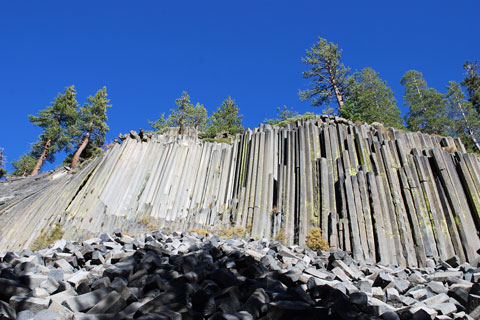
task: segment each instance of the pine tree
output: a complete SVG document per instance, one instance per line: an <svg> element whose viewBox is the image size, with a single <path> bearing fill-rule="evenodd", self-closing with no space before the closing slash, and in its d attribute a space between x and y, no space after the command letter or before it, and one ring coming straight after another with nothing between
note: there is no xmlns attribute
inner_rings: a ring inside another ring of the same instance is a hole
<svg viewBox="0 0 480 320"><path fill-rule="evenodd" d="M264 121L266 124L275 125L279 124L281 122L295 117L298 116L298 112L294 111L293 108L289 108L285 105L282 107L277 107L277 118L273 119L265 119Z"/></svg>
<svg viewBox="0 0 480 320"><path fill-rule="evenodd" d="M386 82L380 79L377 72L370 68L364 68L361 72L357 72L349 78L349 93L344 108L340 111L340 115L351 120L358 120L369 123L377 122L381 122L385 125L400 128L402 127L402 120L400 116L400 111L397 106L397 102L391 89L387 86Z"/></svg>
<svg viewBox="0 0 480 320"><path fill-rule="evenodd" d="M402 77L401 84L405 87L405 91L403 99L406 106L409 106L410 109L406 119L408 129L412 131L420 131L431 134L447 135L447 131L450 126L449 119L447 115L446 104L442 94L432 88L427 88L427 84L420 72L414 70L410 70Z"/></svg>
<svg viewBox="0 0 480 320"><path fill-rule="evenodd" d="M196 129L197 130L202 131L206 130L208 118L207 115L207 111L203 104L197 103L193 109L192 108L191 114L188 118L188 125Z"/></svg>
<svg viewBox="0 0 480 320"><path fill-rule="evenodd" d="M476 150L477 152L480 151L480 120L477 112L470 101L465 101L465 95L462 91L459 84L454 81L450 81L447 87L446 99L449 112L449 117L451 120L451 134L460 137L470 151Z"/></svg>
<svg viewBox="0 0 480 320"><path fill-rule="evenodd" d="M150 126L158 132L162 132L163 131L169 127L166 121L165 117L165 113L161 113L160 116L160 118L155 121L148 121Z"/></svg>
<svg viewBox="0 0 480 320"><path fill-rule="evenodd" d="M477 61L474 62L466 61L463 67L466 72L466 77L461 83L462 86L466 88L468 95L468 100L480 116L480 83L479 66Z"/></svg>
<svg viewBox="0 0 480 320"><path fill-rule="evenodd" d="M30 122L43 128L43 132L39 137L39 141L33 145L32 154L38 158L37 162L30 175L34 176L38 174L45 160L50 161L54 161L54 154L62 149L69 150L71 147L71 134L70 130L75 123L78 116L77 108L78 104L75 97L76 93L74 86L66 87L64 94L59 93L54 102L44 110L40 110L38 116L29 115Z"/></svg>
<svg viewBox="0 0 480 320"><path fill-rule="evenodd" d="M4 168L6 163L4 153L4 149L2 148L0 148L0 180L7 172L5 168Z"/></svg>
<svg viewBox="0 0 480 320"><path fill-rule="evenodd" d="M75 140L78 144L78 148L74 154L70 167L74 169L80 157L89 142L92 142L92 146L98 147L102 146L105 140L105 136L109 128L106 123L107 119L106 110L112 106L108 104L110 100L107 97L106 87L104 87L96 93L94 97L90 96L88 98L88 102L84 106L80 108L78 117L74 128L75 132L73 133Z"/></svg>
<svg viewBox="0 0 480 320"><path fill-rule="evenodd" d="M307 65L311 66L311 70L303 71L303 76L306 80L312 78L311 88L299 92L300 99L304 101L312 99L312 106L328 105L335 97L338 106L338 110L342 110L344 105L348 69L340 62L341 52L336 44L328 43L326 39L319 38L318 43L314 44L310 50L306 50L306 57L302 58L302 62Z"/></svg>
<svg viewBox="0 0 480 320"><path fill-rule="evenodd" d="M229 134L234 135L243 131L242 120L243 115L239 114L239 108L231 97L229 97L223 101L220 106L210 119L211 125L209 129L210 135L215 136L219 133L224 132Z"/></svg>
<svg viewBox="0 0 480 320"><path fill-rule="evenodd" d="M181 97L175 100L177 106L175 109L171 109L169 117L167 119L167 124L171 127L179 127L179 134L184 134L186 127L188 127L188 123L189 115L191 115L193 111L193 104L190 103L190 97L187 92L184 91Z"/></svg>
<svg viewBox="0 0 480 320"><path fill-rule="evenodd" d="M30 154L24 154L19 160L13 161L12 160L12 165L14 168L14 170L12 174L15 176L25 176L30 175L30 174L33 170L34 169L37 162L37 158L34 156Z"/></svg>
<svg viewBox="0 0 480 320"><path fill-rule="evenodd" d="M161 114L159 119L153 122L148 121L150 126L158 131L162 131L169 127L179 127L179 133L184 134L186 126L202 131L206 129L207 123L207 111L203 105L203 104L198 103L194 106L190 101L190 97L187 92L183 91L181 98L176 99L176 108L170 110L170 115L165 119L164 113Z"/></svg>

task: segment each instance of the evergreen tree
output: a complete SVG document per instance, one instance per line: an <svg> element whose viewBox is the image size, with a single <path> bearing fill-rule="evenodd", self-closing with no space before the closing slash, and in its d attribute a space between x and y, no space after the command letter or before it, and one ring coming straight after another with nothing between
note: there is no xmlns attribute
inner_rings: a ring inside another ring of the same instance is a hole
<svg viewBox="0 0 480 320"><path fill-rule="evenodd" d="M285 104L283 107L277 107L277 118L273 119L266 119L263 121L267 124L273 125L277 125L281 122L289 119L298 116L298 112L294 111L292 107L290 110Z"/></svg>
<svg viewBox="0 0 480 320"><path fill-rule="evenodd" d="M474 62L466 61L463 67L466 72L466 77L461 83L462 86L466 88L468 95L468 100L480 116L480 83L479 66L477 61Z"/></svg>
<svg viewBox="0 0 480 320"><path fill-rule="evenodd" d="M191 114L188 118L188 125L196 129L197 130L202 131L206 130L208 118L207 115L207 111L203 104L197 103L193 109Z"/></svg>
<svg viewBox="0 0 480 320"><path fill-rule="evenodd" d="M413 70L409 70L402 78L401 83L405 88L404 99L404 104L410 108L406 120L408 128L412 131L420 131L431 134L446 135L449 127L449 119L447 115L446 104L442 94L432 88L427 88L427 84L420 72Z"/></svg>
<svg viewBox="0 0 480 320"><path fill-rule="evenodd" d="M34 169L37 162L37 158L34 156L30 154L25 154L18 160L12 162L12 166L14 167L14 170L12 174L16 176L25 176L30 175L30 174L33 170Z"/></svg>
<svg viewBox="0 0 480 320"><path fill-rule="evenodd" d="M311 70L303 71L303 76L306 80L312 78L311 88L304 91L299 91L300 98L304 101L311 99L313 106L327 105L335 98L338 106L338 110L342 110L344 105L348 69L340 62L341 52L336 44L328 43L324 38L319 38L318 43L314 44L310 50L306 50L306 57L301 59L303 63L311 66Z"/></svg>
<svg viewBox="0 0 480 320"><path fill-rule="evenodd" d="M2 148L0 148L0 179L7 173L6 169L4 167L6 163L4 153L4 149Z"/></svg>
<svg viewBox="0 0 480 320"><path fill-rule="evenodd" d="M451 133L456 136L460 137L469 151L474 151L472 150L480 151L480 120L477 112L470 101L465 101L465 95L462 91L459 84L454 81L450 81L447 87L446 99L449 113L449 117L451 120Z"/></svg>
<svg viewBox="0 0 480 320"><path fill-rule="evenodd" d="M234 135L243 131L242 120L243 115L239 114L239 108L231 97L226 98L217 109L217 111L211 116L210 121L211 124L208 130L208 134L213 137L219 133L224 132L229 134Z"/></svg>
<svg viewBox="0 0 480 320"><path fill-rule="evenodd" d="M170 114L167 119L164 118L164 114L162 113L159 119L153 122L148 121L150 126L158 131L162 131L169 127L179 127L179 133L182 134L185 132L185 128L188 127L194 128L198 130L205 130L207 123L207 111L202 104L198 103L194 106L190 101L190 97L187 92L183 91L181 98L176 99L176 108L170 110Z"/></svg>
<svg viewBox="0 0 480 320"><path fill-rule="evenodd" d="M70 167L74 168L84 150L89 142L93 142L91 147L98 147L102 146L105 140L105 136L109 128L106 123L107 119L106 110L112 106L108 104L110 100L107 97L106 87L104 87L96 93L94 97L90 96L88 98L88 102L84 106L80 108L78 117L74 128L75 132L74 131L75 142L79 145L73 157Z"/></svg>
<svg viewBox="0 0 480 320"><path fill-rule="evenodd" d="M150 126L158 132L162 132L164 130L169 127L166 121L165 117L165 113L161 113L160 116L160 118L155 121L148 121Z"/></svg>
<svg viewBox="0 0 480 320"><path fill-rule="evenodd" d="M175 101L177 108L170 110L170 114L166 122L171 127L179 127L179 134L184 134L186 126L188 128L188 121L189 117L193 112L193 104L190 103L190 97L187 92L183 91L182 96Z"/></svg>
<svg viewBox="0 0 480 320"><path fill-rule="evenodd" d="M349 78L349 93L344 108L340 111L340 115L351 120L358 120L369 123L377 122L381 122L388 126L402 128L402 120L400 116L400 111L397 106L397 102L391 89L387 86L386 82L380 79L377 72L370 68L364 68L361 72L357 72Z"/></svg>
<svg viewBox="0 0 480 320"><path fill-rule="evenodd" d="M44 110L40 110L38 116L29 115L30 122L43 128L43 132L39 137L39 141L33 145L32 154L38 158L37 162L30 175L34 176L38 174L45 160L52 162L54 159L54 154L60 150L64 149L69 150L71 147L71 130L76 121L78 114L77 110L78 104L75 97L76 93L74 86L67 87L62 95L60 92L53 103Z"/></svg>
<svg viewBox="0 0 480 320"><path fill-rule="evenodd" d="M102 147L98 146L97 146L95 141L89 140L89 141L84 149L81 153L79 157L79 159L87 159L92 158L102 153L103 151ZM67 166L71 167L71 165L74 155L74 153L69 153L64 159L62 163L62 166Z"/></svg>

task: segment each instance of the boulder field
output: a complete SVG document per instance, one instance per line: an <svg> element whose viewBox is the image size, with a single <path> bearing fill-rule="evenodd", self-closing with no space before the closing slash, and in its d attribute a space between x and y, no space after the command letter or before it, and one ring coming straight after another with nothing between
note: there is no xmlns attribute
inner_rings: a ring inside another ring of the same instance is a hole
<svg viewBox="0 0 480 320"><path fill-rule="evenodd" d="M480 267L460 261L456 255L447 261L428 259L426 267L404 267L368 263L355 260L343 251L335 250L315 252L303 246L285 246L278 242L266 239L248 240L237 238L228 239L194 233L151 231L134 237L118 231L81 242L59 240L49 247L39 251L6 252L0 255L0 319L99 319L223 319L227 320L242 319L393 319L478 319L480 315Z"/></svg>

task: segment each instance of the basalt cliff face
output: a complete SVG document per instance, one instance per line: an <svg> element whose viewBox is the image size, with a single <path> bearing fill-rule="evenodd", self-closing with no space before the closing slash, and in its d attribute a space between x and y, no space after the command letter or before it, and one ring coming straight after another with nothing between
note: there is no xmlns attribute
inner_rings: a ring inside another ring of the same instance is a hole
<svg viewBox="0 0 480 320"><path fill-rule="evenodd" d="M356 260L413 266L424 266L428 257L448 259L456 255L460 261L472 261L478 258L480 221L480 158L466 152L460 141L449 138L401 131L380 126L360 125L335 117L320 117L298 122L281 128L264 125L236 137L233 144L204 142L194 134L178 135L172 131L163 135L138 135L133 131L101 156L83 164L82 169L69 171L61 169L38 176L0 182L0 250L20 250L30 246L35 239L58 225L65 231L64 238L77 240L118 228L133 234L152 228L167 227L178 230L200 228L214 231L236 227L244 228L247 235L256 238L280 238L287 244L303 244L312 227L320 227L331 247L351 252Z"/></svg>

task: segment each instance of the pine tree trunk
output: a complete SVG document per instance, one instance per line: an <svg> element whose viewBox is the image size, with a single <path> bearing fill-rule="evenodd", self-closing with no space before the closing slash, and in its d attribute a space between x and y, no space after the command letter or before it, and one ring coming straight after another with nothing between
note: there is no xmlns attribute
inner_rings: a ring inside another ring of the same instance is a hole
<svg viewBox="0 0 480 320"><path fill-rule="evenodd" d="M330 67L326 70L328 70L330 81L333 88L336 99L338 104L339 110L339 111L342 110L342 109L344 105L344 101L343 96L338 85L338 83L336 77L336 76L331 68Z"/></svg>
<svg viewBox="0 0 480 320"><path fill-rule="evenodd" d="M343 97L336 83L333 84L335 94L339 108L339 110L343 110L342 109L344 105Z"/></svg>
<svg viewBox="0 0 480 320"><path fill-rule="evenodd" d="M462 103L458 103L458 106L462 114L462 117L464 121L470 137L479 151L480 151L480 144L478 140L477 140L473 131L471 127L468 123L465 113L461 104Z"/></svg>
<svg viewBox="0 0 480 320"><path fill-rule="evenodd" d="M90 132L87 132L81 144L77 150L74 154L71 164L71 169L73 169L76 165L78 161L81 154L87 145L89 140L90 134Z"/></svg>
<svg viewBox="0 0 480 320"><path fill-rule="evenodd" d="M38 175L39 172L47 156L48 152L48 148L50 147L51 141L52 140L48 139L45 144L44 147L44 149L35 166L33 170L30 175L30 176L34 176Z"/></svg>
<svg viewBox="0 0 480 320"><path fill-rule="evenodd" d="M183 135L185 131L184 122L184 118L182 115L180 122L179 134L182 135Z"/></svg>

